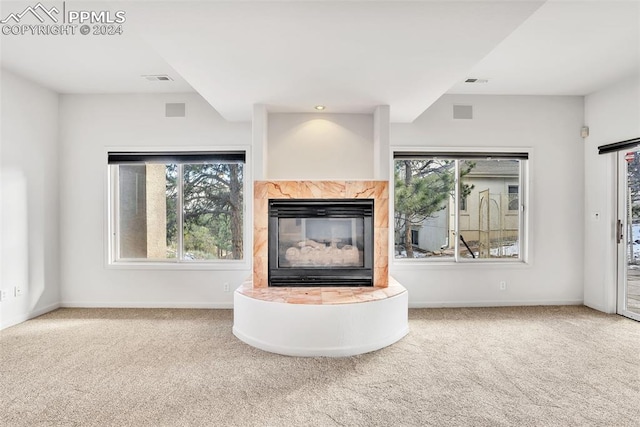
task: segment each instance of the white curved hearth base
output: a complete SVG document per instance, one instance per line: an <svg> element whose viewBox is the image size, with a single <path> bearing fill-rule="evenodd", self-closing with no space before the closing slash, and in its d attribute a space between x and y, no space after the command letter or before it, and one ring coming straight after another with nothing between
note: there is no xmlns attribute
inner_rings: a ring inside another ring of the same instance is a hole
<svg viewBox="0 0 640 427"><path fill-rule="evenodd" d="M292 356L326 356L335 357L356 355L380 349L395 343L408 333L408 294L405 290L392 296L363 302L325 304L321 303L294 303L270 301L249 296L242 292L242 287L234 292L234 320L233 333L237 338L254 347L270 352Z"/></svg>

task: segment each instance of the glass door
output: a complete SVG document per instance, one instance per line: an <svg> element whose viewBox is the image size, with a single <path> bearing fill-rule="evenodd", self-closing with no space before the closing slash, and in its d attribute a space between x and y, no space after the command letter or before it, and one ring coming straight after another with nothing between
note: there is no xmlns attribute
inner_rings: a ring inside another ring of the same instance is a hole
<svg viewBox="0 0 640 427"><path fill-rule="evenodd" d="M640 321L640 150L620 152L619 166L618 217L617 231L619 268L618 281L618 291L617 310L619 314Z"/></svg>

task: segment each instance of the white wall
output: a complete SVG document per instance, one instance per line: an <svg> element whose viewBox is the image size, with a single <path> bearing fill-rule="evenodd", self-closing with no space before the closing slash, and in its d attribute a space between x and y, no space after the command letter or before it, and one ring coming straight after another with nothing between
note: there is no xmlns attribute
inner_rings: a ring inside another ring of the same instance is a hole
<svg viewBox="0 0 640 427"><path fill-rule="evenodd" d="M34 83L3 69L1 79L1 117L0 172L1 176L0 195L1 250L0 255L0 289L4 290L7 298L0 302L0 329L10 326L58 307L60 292L59 280L58 187L58 95ZM14 287L22 289L22 295L14 297Z"/></svg>
<svg viewBox="0 0 640 427"><path fill-rule="evenodd" d="M583 223L584 189L582 185L584 141L579 136L584 119L583 97L500 96L444 95L412 124L391 124L391 149L417 147L520 148L530 150L528 209L529 230L528 243L529 255L527 264L479 264L450 265L392 261L390 267L391 274L408 288L411 306L438 306L542 304L580 304L583 300ZM453 104L473 105L473 120L452 120ZM499 290L499 281L507 281L507 291Z"/></svg>
<svg viewBox="0 0 640 427"><path fill-rule="evenodd" d="M233 293L223 291L223 284L229 282L232 289L250 274L249 261L238 269L210 270L113 269L106 266L106 147L249 147L252 140L250 123L227 123L198 94L128 95L58 95L3 69L1 84L2 93L0 162L1 168L1 287L9 296L0 305L0 324L3 328L62 305L75 306L154 306L231 307ZM596 146L640 136L640 80L628 79L583 99L579 97L479 96L445 95L412 124L391 124L391 149L418 147L521 147L531 150L529 193L529 262L525 265L480 265L410 264L391 261L391 273L409 289L412 306L580 303L611 313L615 310L615 162L612 155L598 156ZM270 114L269 119L267 174L268 179L369 179L373 177L373 117L369 115ZM187 118L164 118L165 102L187 102ZM452 104L474 105L474 120L452 120ZM592 131L585 143L578 135L583 123ZM13 286L21 287L24 295L13 298ZM499 291L499 281L507 281L507 291ZM251 239L251 226L244 237Z"/></svg>
<svg viewBox="0 0 640 427"><path fill-rule="evenodd" d="M289 180L306 179L312 180L367 179L374 179L373 149L374 141L374 115L358 114L285 114L274 113L269 115L268 131L266 179L285 179Z"/></svg>
<svg viewBox="0 0 640 427"><path fill-rule="evenodd" d="M61 303L67 306L232 307L232 292L223 292L223 284L229 282L232 289L250 274L249 260L240 269L198 270L115 269L106 266L106 152L109 147L249 147L252 140L251 123L227 123L198 94L165 94L157 95L60 95L60 185L49 177L57 175L54 170L40 175L40 169L52 168L43 160L55 158L56 117L54 107L45 127L24 126L21 131L37 133L22 150L25 157L13 163L24 162L27 179L41 177L41 197L54 204L60 187L60 251ZM412 306L580 303L583 299L584 189L582 185L584 142L579 136L584 111L582 97L468 96L457 95L443 97L412 124L391 124L391 147L522 147L530 150L529 261L527 265L454 265L432 264L408 265L391 261L391 273L409 289ZM328 122L330 131L296 132L317 115L272 114L269 119L268 179L365 179L373 177L373 118L366 115L349 115L346 123L339 117ZM25 226L30 238L47 246L45 254L57 240L55 233L55 208L42 219L40 205L33 208L27 203L30 214L38 216L48 226L48 238L37 237L38 224ZM342 144L332 147L329 162L317 162L319 145L326 135L355 146L355 151L344 154ZM164 118L165 102L187 102L187 118ZM474 120L451 120L453 103L474 105ZM45 297L35 308L56 304L58 287L56 283L44 289ZM12 117L34 117L13 107L2 113L3 124L15 121ZM42 99L24 104L46 106L56 95L40 89ZM277 163L281 158L302 161L307 169L299 169L289 163ZM3 90L3 98L14 104L13 98L30 99L24 94L6 95ZM57 278L56 261L51 257L49 278ZM308 141L316 143L300 151L298 145ZM499 281L507 281L507 291L499 291ZM2 86L19 88L27 83L6 85ZM53 141L50 146L32 141ZM251 239L251 226L244 238ZM6 161L3 155L3 176Z"/></svg>
<svg viewBox="0 0 640 427"><path fill-rule="evenodd" d="M586 97L585 102L585 123L590 129L590 135L586 140L584 157L585 171L584 182L585 188L584 233L585 239L584 258L585 278L584 295L585 305L610 313L616 312L616 253L615 224L617 219L616 168L616 154L599 155L597 146L640 137L640 76L634 76Z"/></svg>
<svg viewBox="0 0 640 427"><path fill-rule="evenodd" d="M106 152L109 147L201 148L222 147L250 148L251 142L251 125L247 123L228 123L197 94L162 94L158 95L62 95L60 104L61 156L60 202L61 206L61 252L62 304L66 306L161 307L231 307L233 292L224 292L223 285L228 282L232 291L250 274L250 251L244 256L248 261L236 269L228 268L219 270L151 269L118 269L106 266L106 223L107 219L106 174ZM166 102L186 102L186 118L165 118ZM251 185L246 196L248 212L251 212ZM247 227L244 239L251 239L251 227ZM251 181L250 168L245 168L245 179Z"/></svg>

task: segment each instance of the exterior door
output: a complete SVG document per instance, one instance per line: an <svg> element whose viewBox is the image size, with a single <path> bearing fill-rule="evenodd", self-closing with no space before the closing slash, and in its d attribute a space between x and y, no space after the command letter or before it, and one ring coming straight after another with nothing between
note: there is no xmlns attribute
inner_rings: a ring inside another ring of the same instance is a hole
<svg viewBox="0 0 640 427"><path fill-rule="evenodd" d="M619 153L619 159L618 224L617 234L618 242L618 285L617 312L622 315L640 321L640 150Z"/></svg>

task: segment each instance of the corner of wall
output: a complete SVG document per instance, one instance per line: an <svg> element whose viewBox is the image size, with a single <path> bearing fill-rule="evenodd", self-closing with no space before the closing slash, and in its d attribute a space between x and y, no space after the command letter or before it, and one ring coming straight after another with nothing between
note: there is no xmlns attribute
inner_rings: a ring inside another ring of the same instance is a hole
<svg viewBox="0 0 640 427"><path fill-rule="evenodd" d="M618 206L618 171L618 157L615 153L599 155L598 146L633 138L640 136L640 78L630 77L619 81L608 87L585 97L585 125L589 127L589 135L585 141L584 164L584 189L585 193L584 216L584 304L597 310L609 313L615 313L617 308L617 246L615 234Z"/></svg>
<svg viewBox="0 0 640 427"><path fill-rule="evenodd" d="M0 227L2 235L0 242L0 288L5 296L0 303L0 328L5 328L56 309L60 302L59 223L59 196L58 166L59 146L59 95L52 91L7 70L2 70L1 81L2 91L0 95L2 107L0 111L2 126L1 151L2 149L1 168Z"/></svg>

